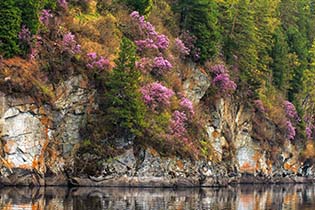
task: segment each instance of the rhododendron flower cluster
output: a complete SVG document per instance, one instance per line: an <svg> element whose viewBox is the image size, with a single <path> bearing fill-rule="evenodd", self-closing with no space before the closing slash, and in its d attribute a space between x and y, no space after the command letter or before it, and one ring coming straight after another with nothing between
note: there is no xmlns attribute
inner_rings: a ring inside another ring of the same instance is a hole
<svg viewBox="0 0 315 210"><path fill-rule="evenodd" d="M224 74L228 73L228 71L225 66L224 64L217 64L213 66L212 65L210 69L212 73L216 74L214 75Z"/></svg>
<svg viewBox="0 0 315 210"><path fill-rule="evenodd" d="M102 56L98 56L95 52L91 52L87 54L88 60L88 62L87 67L91 69L97 69L101 70L109 67L110 63L108 59L107 59Z"/></svg>
<svg viewBox="0 0 315 210"><path fill-rule="evenodd" d="M258 111L263 113L267 111L265 109L263 103L261 100L256 100L254 101L254 105L256 109L257 111L258 109Z"/></svg>
<svg viewBox="0 0 315 210"><path fill-rule="evenodd" d="M20 41L26 43L30 43L32 38L30 30L24 25L23 24L21 31L19 32L19 36L18 36Z"/></svg>
<svg viewBox="0 0 315 210"><path fill-rule="evenodd" d="M197 40L197 38L189 33L188 31L184 32L183 32L180 37L185 46L190 50L190 54L191 56L194 60L198 60L200 57L200 49L198 48L196 48L195 44Z"/></svg>
<svg viewBox="0 0 315 210"><path fill-rule="evenodd" d="M144 16L140 16L139 12L135 11L130 14L130 16L138 25L141 31L146 38L142 40L139 40L135 41L135 43L140 51L146 48L153 49L159 49L163 50L168 48L169 46L169 41L168 37L163 34L159 34L155 31L155 27L149 22L145 20Z"/></svg>
<svg viewBox="0 0 315 210"><path fill-rule="evenodd" d="M315 127L315 126L309 124L309 126L308 124L305 130L306 135L308 139L311 139L313 136L314 131Z"/></svg>
<svg viewBox="0 0 315 210"><path fill-rule="evenodd" d="M181 112L177 110L173 112L170 125L170 129L171 135L173 135L175 137L180 138L186 135L187 133L187 131L185 127L185 124L188 119L186 114L184 113L186 112Z"/></svg>
<svg viewBox="0 0 315 210"><path fill-rule="evenodd" d="M142 97L146 105L153 110L155 110L159 107L164 106L169 106L171 97L174 95L174 91L168 88L157 82L153 82L155 83L148 84L141 88L140 92L142 93Z"/></svg>
<svg viewBox="0 0 315 210"><path fill-rule="evenodd" d="M185 46L184 42L179 38L176 38L175 41L175 46L177 50L178 50L180 54L185 55L185 56L190 54L190 50L189 48Z"/></svg>
<svg viewBox="0 0 315 210"><path fill-rule="evenodd" d="M155 57L153 61L153 67L157 69L157 71L155 73L161 74L160 75L168 71L173 67L171 63L167 60L162 57L163 56L157 56L159 57Z"/></svg>
<svg viewBox="0 0 315 210"><path fill-rule="evenodd" d="M193 116L195 112L194 111L193 103L187 98L186 97L182 97L180 103L180 107L184 109L186 112L187 113L192 116Z"/></svg>
<svg viewBox="0 0 315 210"><path fill-rule="evenodd" d="M45 9L41 11L40 17L40 21L46 26L48 26L49 22L49 19L53 17L53 16L50 10Z"/></svg>
<svg viewBox="0 0 315 210"><path fill-rule="evenodd" d="M214 66L210 69L215 76L213 80L212 79L212 84L216 87L217 87L220 94L220 95L224 96L225 95L229 95L236 90L237 86L235 82L231 80L227 69L226 68L223 64L219 64Z"/></svg>
<svg viewBox="0 0 315 210"><path fill-rule="evenodd" d="M292 119L299 120L299 117L295 107L291 102L287 101L285 101L284 104L285 110L287 117Z"/></svg>
<svg viewBox="0 0 315 210"><path fill-rule="evenodd" d="M70 31L69 33L68 33L63 36L62 45L64 51L66 51L71 54L79 54L81 51L81 46L76 42L75 37Z"/></svg>
<svg viewBox="0 0 315 210"><path fill-rule="evenodd" d="M68 8L68 2L65 0L58 0L58 2L59 6L65 10L69 9Z"/></svg>
<svg viewBox="0 0 315 210"><path fill-rule="evenodd" d="M295 137L296 133L295 128L292 124L290 120L289 119L286 123L287 133L287 137L289 140L293 140Z"/></svg>

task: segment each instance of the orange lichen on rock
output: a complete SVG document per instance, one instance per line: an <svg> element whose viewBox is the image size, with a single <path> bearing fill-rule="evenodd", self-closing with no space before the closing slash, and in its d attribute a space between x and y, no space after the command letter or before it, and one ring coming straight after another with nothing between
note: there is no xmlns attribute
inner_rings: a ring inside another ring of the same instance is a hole
<svg viewBox="0 0 315 210"><path fill-rule="evenodd" d="M253 173L251 174L255 173L256 169L255 166L251 165L249 162L245 162L245 163L241 165L240 170L242 172Z"/></svg>
<svg viewBox="0 0 315 210"><path fill-rule="evenodd" d="M285 163L284 164L284 169L290 171L295 172L293 173L297 173L298 169L298 166L295 164L297 163L291 164L287 162Z"/></svg>

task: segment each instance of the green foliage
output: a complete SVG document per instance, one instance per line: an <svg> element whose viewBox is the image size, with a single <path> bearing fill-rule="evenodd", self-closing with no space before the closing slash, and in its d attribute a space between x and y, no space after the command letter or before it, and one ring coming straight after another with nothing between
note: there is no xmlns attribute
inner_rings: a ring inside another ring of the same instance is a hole
<svg viewBox="0 0 315 210"><path fill-rule="evenodd" d="M38 30L39 26L39 14L40 4L39 0L18 0L16 1L16 5L21 11L22 26L23 25L24 25L29 29L32 34L36 34Z"/></svg>
<svg viewBox="0 0 315 210"><path fill-rule="evenodd" d="M181 17L181 26L184 31L188 31L197 38L196 43L196 47L200 49L200 62L203 63L207 60L214 57L218 52L218 46L220 42L221 37L218 25L218 14L217 5L215 1L209 0L180 0L177 5L177 9L180 13Z"/></svg>
<svg viewBox="0 0 315 210"><path fill-rule="evenodd" d="M274 42L274 44L270 54L272 58L272 62L271 66L273 77L273 83L277 88L281 90L285 90L288 86L288 82L290 79L290 75L293 75L290 71L289 51L289 47L287 41L286 42L286 37L281 28L280 26L276 31L273 38Z"/></svg>
<svg viewBox="0 0 315 210"><path fill-rule="evenodd" d="M153 1L151 0L122 0L124 3L132 8L132 10L137 11L142 15L145 15L149 13L152 8Z"/></svg>
<svg viewBox="0 0 315 210"><path fill-rule="evenodd" d="M136 49L133 43L128 38L123 38L121 43L119 57L115 60L116 66L110 74L105 84L106 88L105 96L106 100L105 105L105 112L106 118L110 124L115 135L121 135L130 132L137 136L142 135L142 130L145 125L144 118L146 108L141 99L141 96L139 90L140 72L135 69L136 53Z"/></svg>
<svg viewBox="0 0 315 210"><path fill-rule="evenodd" d="M15 1L13 0L1 0L0 3L0 54L1 54L5 57L11 57L19 52L18 43L18 34L20 30L21 20L21 12L15 5Z"/></svg>
<svg viewBox="0 0 315 210"><path fill-rule="evenodd" d="M257 47L259 42L258 37L257 28L255 24L255 13L251 4L250 0L240 0L237 2L233 2L227 1L221 4L220 3L221 17L221 21L224 28L225 39L223 49L228 63L231 64L237 65L240 71L240 76L243 83L250 85L249 88L254 91L260 87L262 77L261 72L258 71L258 51Z"/></svg>
<svg viewBox="0 0 315 210"><path fill-rule="evenodd" d="M43 0L40 2L41 6L40 4L41 9L52 9L52 10L56 9L57 5L57 1L55 0Z"/></svg>

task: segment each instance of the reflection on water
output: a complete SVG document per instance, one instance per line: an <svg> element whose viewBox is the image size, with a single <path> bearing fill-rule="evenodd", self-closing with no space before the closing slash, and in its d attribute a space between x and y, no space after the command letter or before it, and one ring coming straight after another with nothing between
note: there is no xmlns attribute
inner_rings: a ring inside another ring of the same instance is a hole
<svg viewBox="0 0 315 210"><path fill-rule="evenodd" d="M315 210L315 185L295 185L293 186L287 185L257 186L247 185L245 186L239 186L223 188L187 189L157 189L117 188L71 188L73 189L52 187L46 188L8 188L0 189L0 209L3 210L92 210L101 210L105 209L116 210L127 210L131 209L140 210L161 210L165 209L172 210L193 210L197 209L204 210L208 209L215 210Z"/></svg>

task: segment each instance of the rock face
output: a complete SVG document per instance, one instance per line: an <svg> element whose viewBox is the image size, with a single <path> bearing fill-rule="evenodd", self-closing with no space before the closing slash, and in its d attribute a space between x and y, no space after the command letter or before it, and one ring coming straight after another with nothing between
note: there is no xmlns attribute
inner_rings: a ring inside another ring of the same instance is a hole
<svg viewBox="0 0 315 210"><path fill-rule="evenodd" d="M17 98L0 92L0 137L1 141L0 160L0 183L6 185L69 185L102 186L213 186L226 185L230 183L259 182L298 182L315 181L315 170L311 161L299 162L299 148L287 140L282 145L272 146L267 143L275 138L276 126L268 123L271 133L265 136L266 142L256 139L253 135L253 111L246 108L241 103L231 99L217 99L209 110L209 122L205 127L207 137L206 141L212 148L213 158L209 160L191 160L178 157L164 157L150 147L135 149L133 144L128 144L119 156L114 158L102 160L97 164L101 165L102 171L96 175L82 173L75 176L68 172L73 167L74 157L79 146L83 140L80 134L80 128L85 125L87 112L98 107L94 103L95 91L88 88L87 81L81 76L71 77L56 89L56 99L52 105L38 104L31 97ZM200 103L210 85L207 75L195 67L193 73L185 83L186 94L195 104ZM315 146L310 141L307 146L311 152ZM272 157L273 149L276 149L278 155Z"/></svg>

